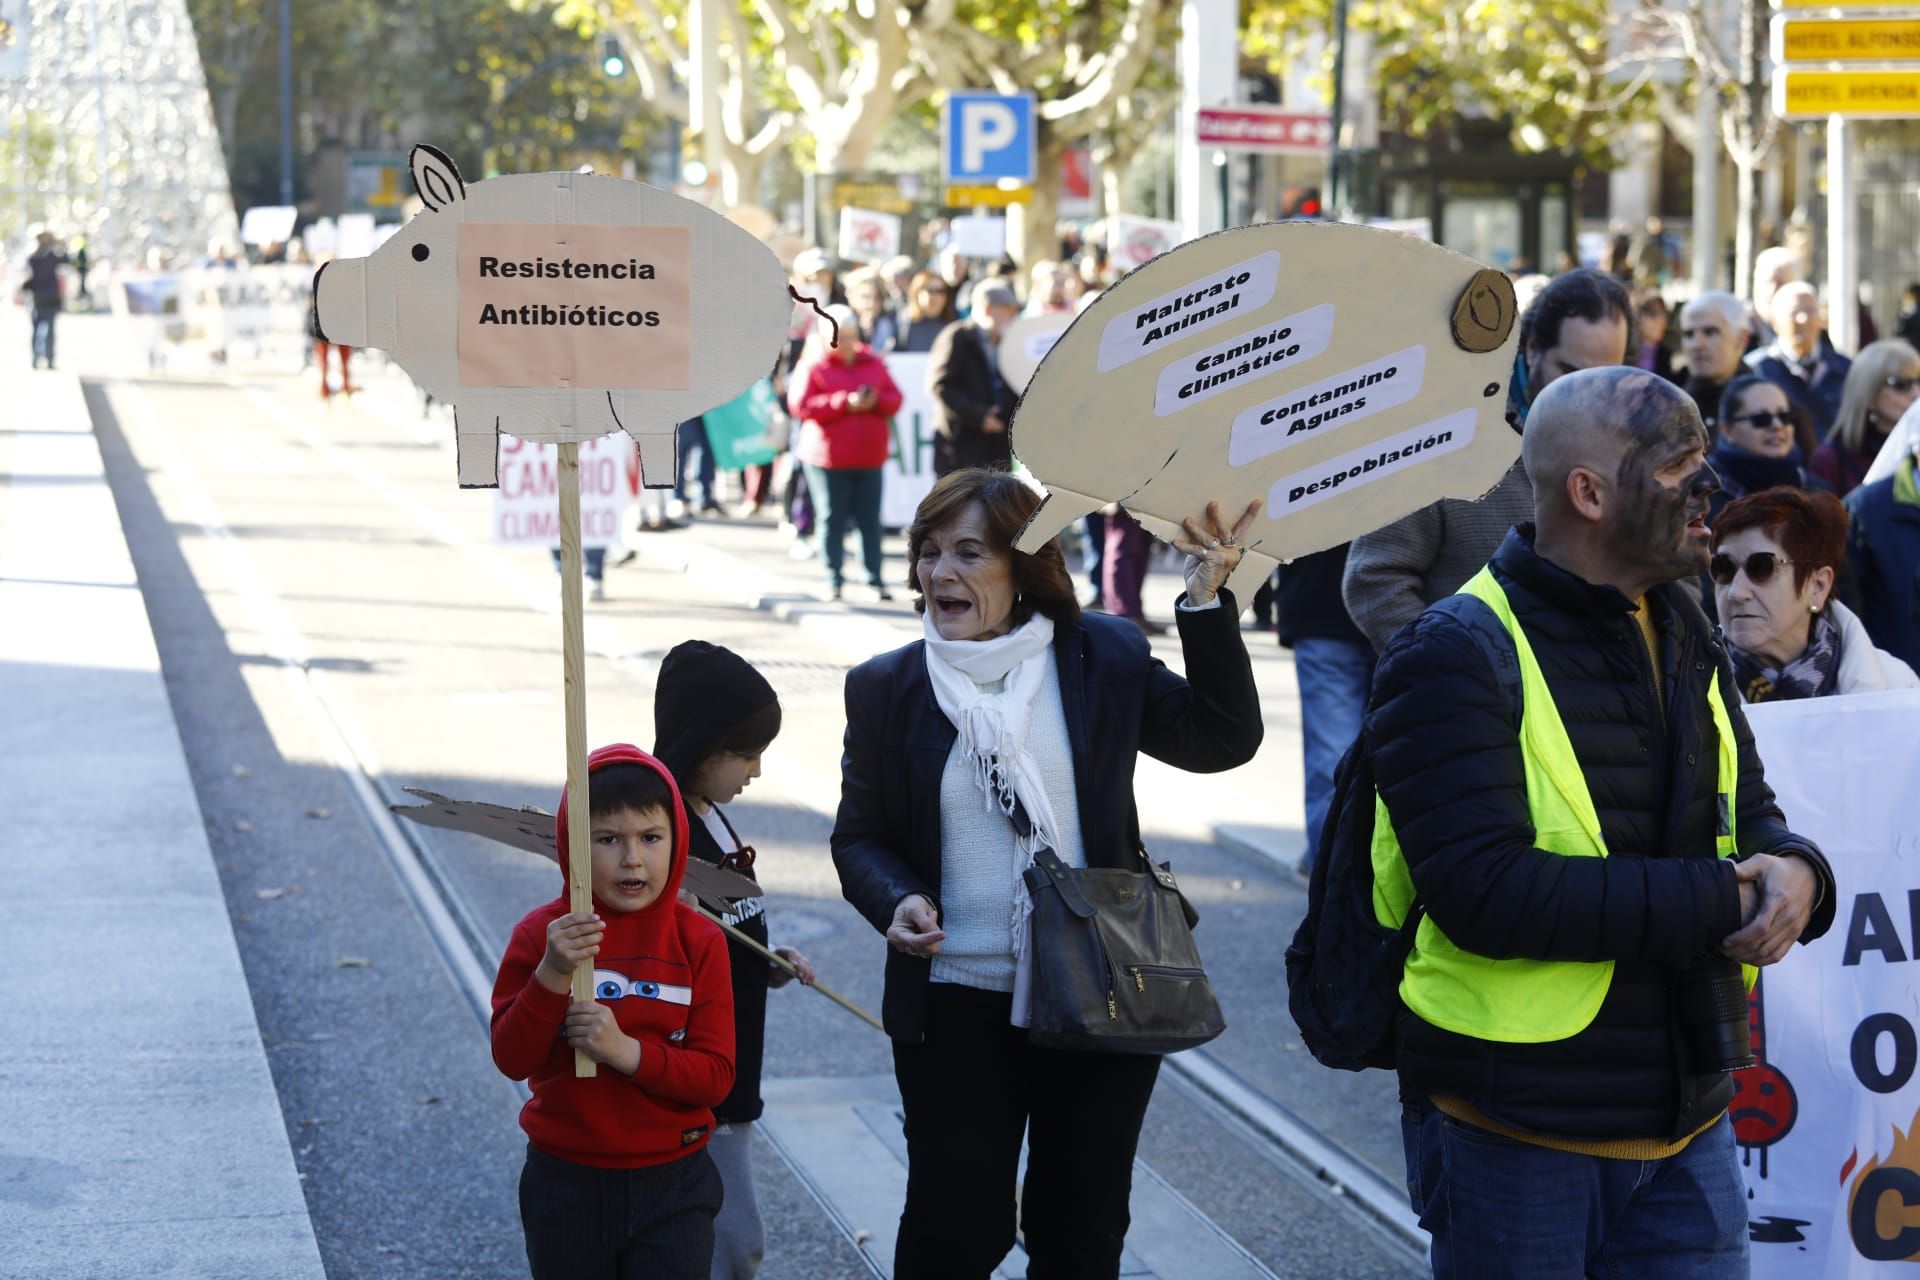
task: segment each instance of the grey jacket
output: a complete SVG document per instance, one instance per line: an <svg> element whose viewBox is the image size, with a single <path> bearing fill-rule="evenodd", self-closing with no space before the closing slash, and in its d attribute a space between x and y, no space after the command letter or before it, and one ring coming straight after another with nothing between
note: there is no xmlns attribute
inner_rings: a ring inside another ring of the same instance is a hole
<svg viewBox="0 0 1920 1280"><path fill-rule="evenodd" d="M1377 651L1384 650L1389 639L1431 604L1455 592L1490 560L1512 526L1533 519L1533 490L1521 462L1517 459L1493 489L1475 502L1445 498L1352 542L1343 581L1343 595L1349 614Z"/></svg>

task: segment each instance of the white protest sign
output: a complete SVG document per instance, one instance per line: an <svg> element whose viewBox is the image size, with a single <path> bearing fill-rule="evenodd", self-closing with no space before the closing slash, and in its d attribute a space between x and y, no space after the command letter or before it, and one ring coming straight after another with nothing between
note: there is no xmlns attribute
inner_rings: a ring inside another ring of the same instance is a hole
<svg viewBox="0 0 1920 1280"><path fill-rule="evenodd" d="M362 257L372 253L377 248L375 219L372 214L356 213L346 213L339 216L336 225L334 250L340 257Z"/></svg>
<svg viewBox="0 0 1920 1280"><path fill-rule="evenodd" d="M894 214L843 206L840 216L837 256L846 261L867 263L883 261L898 254L901 237L901 219Z"/></svg>
<svg viewBox="0 0 1920 1280"><path fill-rule="evenodd" d="M1913 796L1920 795L1920 692L1905 691L1763 704L1746 708L1766 775L1792 830L1817 842L1834 868L1839 896L1829 933L1764 970L1749 1011L1759 1066L1735 1074L1736 1092L1730 1110L1748 1184L1752 1275L1758 1280L1860 1280L1889 1274L1885 1262L1920 1262L1920 830L1912 815Z"/></svg>
<svg viewBox="0 0 1920 1280"><path fill-rule="evenodd" d="M253 206L246 211L241 224L241 239L244 244L263 246L285 242L290 239L298 214L295 206Z"/></svg>
<svg viewBox="0 0 1920 1280"><path fill-rule="evenodd" d="M525 442L510 436L502 436L499 457L499 484L493 495L492 514L493 541L496 545L559 548L560 542L557 445ZM630 477L637 463L632 439L618 432L579 445L580 503L582 546L605 547L621 541L624 513L631 500Z"/></svg>
<svg viewBox="0 0 1920 1280"><path fill-rule="evenodd" d="M332 219L322 218L309 225L302 233L302 241L310 258L323 259L333 256L338 246L338 234L336 225Z"/></svg>
<svg viewBox="0 0 1920 1280"><path fill-rule="evenodd" d="M1106 224L1108 264L1117 271L1130 272L1182 243L1181 223L1122 215L1108 219Z"/></svg>
<svg viewBox="0 0 1920 1280"><path fill-rule="evenodd" d="M953 218L949 223L950 237L948 246L960 255L972 258L997 259L1005 255L1006 247L1006 222L1004 217L989 215L966 215Z"/></svg>
<svg viewBox="0 0 1920 1280"><path fill-rule="evenodd" d="M909 526L918 505L932 487L935 478L933 464L934 400L926 385L930 358L928 354L890 353L884 357L889 373L902 396L902 402L892 421L892 446L883 473L881 521L884 527L903 528Z"/></svg>
<svg viewBox="0 0 1920 1280"><path fill-rule="evenodd" d="M1000 370L1007 383L1017 391L1024 389L1053 346L1071 324L1074 318L1071 313L1049 313L1020 316L1008 325L998 344L997 357Z"/></svg>
<svg viewBox="0 0 1920 1280"><path fill-rule="evenodd" d="M671 486L676 466L676 424L732 400L771 369L785 341L791 305L784 272L774 254L745 230L705 207L638 182L575 172L510 175L466 186L448 157L424 145L413 150L411 166L426 208L368 257L330 262L314 278L319 326L330 341L386 349L422 389L456 407L460 483L473 488L496 483L497 432L539 442L587 441L623 428L639 442L644 482L650 487Z"/></svg>
<svg viewBox="0 0 1920 1280"><path fill-rule="evenodd" d="M1452 251L1395 233L1342 224L1287 222L1237 228L1189 242L1151 261L1099 296L1055 343L1034 375L1010 425L1013 450L1050 494L1016 544L1029 551L1107 502L1122 501L1150 532L1165 539L1214 499L1234 513L1257 497L1268 505L1247 536L1248 553L1236 578L1255 582L1276 563L1335 546L1445 497L1478 498L1496 483L1518 456L1519 435L1505 423L1506 393L1517 341L1513 292L1507 279Z"/></svg>

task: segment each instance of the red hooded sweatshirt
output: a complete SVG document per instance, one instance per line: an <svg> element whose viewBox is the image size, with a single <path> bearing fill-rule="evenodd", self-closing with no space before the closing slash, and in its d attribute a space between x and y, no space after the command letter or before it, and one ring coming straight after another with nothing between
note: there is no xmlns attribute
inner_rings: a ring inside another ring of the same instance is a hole
<svg viewBox="0 0 1920 1280"><path fill-rule="evenodd" d="M726 1098L734 1080L734 1025L729 965L724 935L715 925L677 900L688 854L688 818L678 790L665 766L637 747L621 744L601 748L589 756L589 772L623 762L644 765L663 776L673 799L673 846L668 881L654 901L636 913L615 912L595 897L592 907L607 926L593 971L597 1000L612 1006L619 1028L642 1044L640 1064L631 1078L602 1063L593 1078L578 1078L562 1027L571 996L550 991L534 975L546 951L547 927L567 912L567 798L564 789L555 821L564 887L560 897L525 916L511 935L493 993L492 1050L497 1067L512 1080L528 1080L533 1094L519 1118L533 1145L549 1155L583 1165L612 1168L653 1166L678 1159L705 1145L714 1124L711 1108Z"/></svg>

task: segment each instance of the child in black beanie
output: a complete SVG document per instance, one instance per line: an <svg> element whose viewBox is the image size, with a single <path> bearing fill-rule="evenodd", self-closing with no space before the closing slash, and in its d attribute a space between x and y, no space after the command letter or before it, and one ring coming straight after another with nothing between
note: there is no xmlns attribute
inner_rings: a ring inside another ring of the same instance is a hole
<svg viewBox="0 0 1920 1280"><path fill-rule="evenodd" d="M776 691L753 666L723 646L695 640L676 645L661 664L654 700L655 755L672 773L686 798L690 836L689 855L752 878L753 849L741 841L720 806L735 799L760 772L760 757L782 727ZM722 1176L726 1199L716 1222L712 1274L717 1280L747 1280L756 1273L766 1247L751 1174L751 1125L763 1112L760 1089L767 991L790 980L751 949L729 937L735 1020L735 1083L729 1096L714 1110L716 1127L708 1149ZM763 898L741 899L722 920L763 945L769 942ZM797 949L782 946L773 950L794 967L804 985L813 983L813 967Z"/></svg>

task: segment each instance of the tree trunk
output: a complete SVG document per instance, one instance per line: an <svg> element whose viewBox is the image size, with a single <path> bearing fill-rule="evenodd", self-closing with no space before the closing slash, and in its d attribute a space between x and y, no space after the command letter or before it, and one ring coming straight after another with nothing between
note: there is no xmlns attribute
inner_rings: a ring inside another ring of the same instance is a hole
<svg viewBox="0 0 1920 1280"><path fill-rule="evenodd" d="M1112 218L1124 214L1134 155L1131 151L1124 152L1116 147L1101 162L1101 180L1102 188L1101 217Z"/></svg>
<svg viewBox="0 0 1920 1280"><path fill-rule="evenodd" d="M1021 221L1022 232L1017 243L1010 236L1009 251L1024 273L1037 261L1058 257L1059 249L1057 227L1061 190L1061 163L1065 145L1045 121L1039 121L1036 151L1036 173L1029 202L1023 210Z"/></svg>

